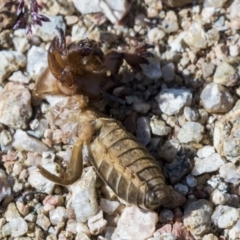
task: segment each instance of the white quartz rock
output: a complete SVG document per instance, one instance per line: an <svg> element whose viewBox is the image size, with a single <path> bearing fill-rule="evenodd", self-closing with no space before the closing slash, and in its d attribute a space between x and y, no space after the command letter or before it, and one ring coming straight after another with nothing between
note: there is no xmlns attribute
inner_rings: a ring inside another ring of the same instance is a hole
<svg viewBox="0 0 240 240"><path fill-rule="evenodd" d="M95 215L98 209L96 197L95 185L96 179L96 174L93 168L94 167L90 167L86 169L81 178L72 185L71 184L72 194L72 206L73 206L76 217L77 222L85 222L91 217Z"/></svg>
<svg viewBox="0 0 240 240"><path fill-rule="evenodd" d="M52 224L55 225L59 224L63 222L67 219L67 211L65 207L59 206L58 207L49 211L49 217Z"/></svg>
<svg viewBox="0 0 240 240"><path fill-rule="evenodd" d="M8 223L10 224L11 232L11 236L16 238L17 237L22 236L26 233L28 232L28 226L26 221L21 217L18 217L13 219Z"/></svg>
<svg viewBox="0 0 240 240"><path fill-rule="evenodd" d="M107 222L103 217L103 212L102 210L98 210L100 211L95 215L92 217L88 219L88 224L87 222L90 232L92 233L90 234L96 235L100 234L105 228L107 224Z"/></svg>
<svg viewBox="0 0 240 240"><path fill-rule="evenodd" d="M104 212L110 215L112 215L119 206L120 203L117 201L111 201L107 199L103 198L100 199L100 204L103 211Z"/></svg>

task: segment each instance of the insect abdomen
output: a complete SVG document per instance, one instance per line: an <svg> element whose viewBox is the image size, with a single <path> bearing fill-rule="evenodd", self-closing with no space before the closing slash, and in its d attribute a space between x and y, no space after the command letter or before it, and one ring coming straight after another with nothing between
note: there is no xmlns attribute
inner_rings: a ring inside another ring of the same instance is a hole
<svg viewBox="0 0 240 240"><path fill-rule="evenodd" d="M110 119L100 119L102 122L102 126L98 135L91 145L91 150L93 157L93 165L95 166L96 170L105 183L121 198L128 202L139 206L143 208L154 208L160 205L162 199L165 195L164 188L165 188L164 177L162 172L154 158L150 155L145 147L141 145L133 135L129 133L114 120Z"/></svg>

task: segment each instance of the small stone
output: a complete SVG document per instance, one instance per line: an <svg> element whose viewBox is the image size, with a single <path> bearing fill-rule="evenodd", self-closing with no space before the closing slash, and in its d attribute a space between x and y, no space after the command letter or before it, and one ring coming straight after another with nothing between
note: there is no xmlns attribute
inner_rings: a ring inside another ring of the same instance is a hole
<svg viewBox="0 0 240 240"><path fill-rule="evenodd" d="M12 146L17 149L21 151L25 151L41 153L48 151L48 147L43 143L39 140L35 138L31 137L25 132L19 129L17 129L13 137L13 139Z"/></svg>
<svg viewBox="0 0 240 240"><path fill-rule="evenodd" d="M69 27L70 26L77 23L79 19L78 16L72 15L70 16L65 16L66 23Z"/></svg>
<svg viewBox="0 0 240 240"><path fill-rule="evenodd" d="M162 223L172 222L173 220L174 215L172 211L168 209L162 209L159 216L159 221Z"/></svg>
<svg viewBox="0 0 240 240"><path fill-rule="evenodd" d="M172 33L178 31L179 28L178 23L178 19L176 13L173 11L168 11L165 18L162 22L161 25L165 32L168 33Z"/></svg>
<svg viewBox="0 0 240 240"><path fill-rule="evenodd" d="M63 206L58 206L58 207L49 211L49 217L52 224L55 225L59 224L63 222L67 219L67 213L66 208L62 207Z"/></svg>
<svg viewBox="0 0 240 240"><path fill-rule="evenodd" d="M168 88L170 89L165 89L161 91L155 99L158 103L160 110L164 113L168 115L172 115L177 114L186 106L188 106L191 104L192 98L192 94L189 90L185 89L180 89Z"/></svg>
<svg viewBox="0 0 240 240"><path fill-rule="evenodd" d="M27 71L30 75L32 79L36 80L48 65L47 62L47 51L40 47L33 46L28 50L27 57ZM51 29L51 36L55 36L54 35L52 32L52 30L55 26L52 28ZM43 27L40 28L43 29Z"/></svg>
<svg viewBox="0 0 240 240"><path fill-rule="evenodd" d="M28 232L28 226L25 220L21 217L17 217L9 221L9 223L11 230L11 236L14 237L18 237L22 236L26 233Z"/></svg>
<svg viewBox="0 0 240 240"><path fill-rule="evenodd" d="M215 65L213 63L207 62L203 62L202 64L202 68L203 78L205 79L213 75L215 69Z"/></svg>
<svg viewBox="0 0 240 240"><path fill-rule="evenodd" d="M217 83L212 82L212 83L207 84L203 90L200 96L201 99L204 107L208 112L213 113L223 113L227 112L233 107L234 101L234 100L231 94L228 90L228 89Z"/></svg>
<svg viewBox="0 0 240 240"><path fill-rule="evenodd" d="M9 81L16 82L23 84L29 84L29 83L31 79L28 73L26 72L23 73L22 71L17 71L13 73L8 79Z"/></svg>
<svg viewBox="0 0 240 240"><path fill-rule="evenodd" d="M176 183L178 184L174 185L174 189L179 192L183 195L185 196L188 192L189 191L188 186L185 185L180 183Z"/></svg>
<svg viewBox="0 0 240 240"><path fill-rule="evenodd" d="M235 165L234 163L228 163L230 162L226 163L221 167L220 166L219 172L220 176L224 179L225 182L231 183L235 185L239 184L240 182L240 168Z"/></svg>
<svg viewBox="0 0 240 240"><path fill-rule="evenodd" d="M72 206L73 206L76 217L77 222L85 222L91 217L95 215L97 211L96 190L95 191L96 174L93 168L94 167L90 167L86 169L81 178L81 179L77 180L74 184L71 185L72 193Z"/></svg>
<svg viewBox="0 0 240 240"><path fill-rule="evenodd" d="M197 156L200 158L204 158L208 157L214 153L215 153L215 150L213 146L204 146L204 147L198 150L197 152Z"/></svg>
<svg viewBox="0 0 240 240"><path fill-rule="evenodd" d="M215 73L213 77L213 81L216 83L218 83L225 86L229 86L231 87L236 85L239 79L239 75L240 69L239 69L236 67L225 61L224 61L217 66Z"/></svg>
<svg viewBox="0 0 240 240"><path fill-rule="evenodd" d="M213 209L213 204L204 199L203 199L191 203L187 205L184 211L183 221L184 225L191 233L196 239L201 239L204 235L210 231L211 227L211 216Z"/></svg>
<svg viewBox="0 0 240 240"><path fill-rule="evenodd" d="M178 135L177 136L180 142L182 143L197 142L197 143L201 141L203 136L202 137L203 130L204 132L204 128L200 123L194 122L186 122L179 131Z"/></svg>
<svg viewBox="0 0 240 240"><path fill-rule="evenodd" d="M126 207L121 215L119 220L117 224L117 227L114 232L111 239L113 240L122 239L135 239L137 235L138 236L138 240L143 240L148 238L152 236L152 235L155 230L155 226L158 220L157 214L155 212L144 210L142 210L135 206L131 206L133 207ZM141 233L140 235L138 234Z"/></svg>
<svg viewBox="0 0 240 240"><path fill-rule="evenodd" d="M197 185L197 181L195 177L194 177L190 174L186 176L186 181L189 187L192 188L196 187Z"/></svg>
<svg viewBox="0 0 240 240"><path fill-rule="evenodd" d="M166 83L170 83L170 82L174 81L175 77L175 65L172 63L168 63L168 64L162 67L162 77Z"/></svg>
<svg viewBox="0 0 240 240"><path fill-rule="evenodd" d="M174 140L170 139L172 140L167 140L160 148L158 152L159 156L163 158L164 160L168 162L172 162L175 158L177 154L180 149L180 143L178 141Z"/></svg>
<svg viewBox="0 0 240 240"><path fill-rule="evenodd" d="M151 106L150 103L147 103L142 100L138 99L135 99L133 103L133 110L139 113L146 113L150 110Z"/></svg>
<svg viewBox="0 0 240 240"><path fill-rule="evenodd" d="M217 189L215 189L212 193L210 197L211 202L216 205L222 205L226 204L226 202L230 199L230 195L227 193L222 192Z"/></svg>
<svg viewBox="0 0 240 240"><path fill-rule="evenodd" d="M43 230L47 231L48 229L51 224L51 223L48 217L47 217L42 213L41 213L37 215L37 219L36 224L42 228Z"/></svg>
<svg viewBox="0 0 240 240"><path fill-rule="evenodd" d="M12 73L26 66L26 57L22 54L15 51L8 51L2 50L0 56L0 84Z"/></svg>
<svg viewBox="0 0 240 240"><path fill-rule="evenodd" d="M100 234L105 228L107 224L107 222L104 218L103 220L103 212L101 209L97 214L88 219L88 226L91 234L96 235Z"/></svg>
<svg viewBox="0 0 240 240"><path fill-rule="evenodd" d="M234 57L238 56L240 51L239 46L235 45L231 45L230 47L229 45L229 50L230 56Z"/></svg>
<svg viewBox="0 0 240 240"><path fill-rule="evenodd" d="M168 164L167 163L166 169L167 175L170 179L171 183L174 184L178 182L186 175L191 171L191 164L189 160L189 159L186 158L186 156L176 156L175 160L172 163Z"/></svg>
<svg viewBox="0 0 240 240"><path fill-rule="evenodd" d="M42 26L37 25L33 28L32 29L33 35L39 36L42 40L46 42L51 41L52 41L55 36L55 34L53 34L53 29L57 26L63 30L65 33L66 25L64 22L64 20L63 16L54 16L46 15L50 20L50 22L42 22ZM32 49L34 47L33 45Z"/></svg>
<svg viewBox="0 0 240 240"><path fill-rule="evenodd" d="M226 183L222 180L224 179L218 176L212 176L211 179L210 179L206 182L215 189L217 189L223 192L227 192L228 191L228 187L227 183Z"/></svg>
<svg viewBox="0 0 240 240"><path fill-rule="evenodd" d="M158 118L157 116L153 116L150 121L150 125L152 133L158 136L163 136L167 135L171 132L171 128L167 126L166 126L165 122L159 119Z"/></svg>
<svg viewBox="0 0 240 240"><path fill-rule="evenodd" d="M10 35L11 31L9 30L2 30L4 31L0 31L0 48L3 49L9 49L11 47L12 43L12 39Z"/></svg>
<svg viewBox="0 0 240 240"><path fill-rule="evenodd" d="M163 0L163 3L166 4L171 7L176 8L181 7L187 4L191 3L191 0L177 0L179 1L173 0Z"/></svg>
<svg viewBox="0 0 240 240"><path fill-rule="evenodd" d="M144 75L151 79L155 80L159 79L162 75L162 73L160 65L159 59L155 57L156 58L152 58L152 57L150 58L146 58L148 62L147 64L140 64L141 67Z"/></svg>
<svg viewBox="0 0 240 240"><path fill-rule="evenodd" d="M211 219L214 224L219 228L221 229L228 228L232 226L239 220L240 216L240 211L238 208L228 207L230 206L218 205L213 212Z"/></svg>
<svg viewBox="0 0 240 240"><path fill-rule="evenodd" d="M209 7L218 8L222 8L226 1L227 0L217 0L219 1L213 0L204 0L204 6L205 8Z"/></svg>
<svg viewBox="0 0 240 240"><path fill-rule="evenodd" d="M193 159L195 160L194 169L193 167L191 174L195 176L196 176L200 175L204 173L217 171L217 170L226 163L224 161L218 153L214 153L209 156L205 158L201 159L197 158Z"/></svg>
<svg viewBox="0 0 240 240"><path fill-rule="evenodd" d="M213 234L208 234L204 236L203 239L204 240L218 240L219 238Z"/></svg>
<svg viewBox="0 0 240 240"><path fill-rule="evenodd" d="M119 207L120 203L116 201L111 201L104 198L101 198L100 201L100 205L103 211L104 212L110 215L114 214L115 210Z"/></svg>
<svg viewBox="0 0 240 240"><path fill-rule="evenodd" d="M139 142L145 146L150 142L151 138L150 122L148 118L146 117L141 117L137 119L137 123L136 136Z"/></svg>
<svg viewBox="0 0 240 240"><path fill-rule="evenodd" d="M0 134L0 143L6 146L7 145L12 141L12 137L10 132L6 130L3 130Z"/></svg>
<svg viewBox="0 0 240 240"><path fill-rule="evenodd" d="M19 217L20 217L20 215L17 209L15 204L14 203L10 203L7 208L5 212L4 216L8 222L9 222Z"/></svg>
<svg viewBox="0 0 240 240"><path fill-rule="evenodd" d="M13 36L13 43L14 47L17 52L23 53L27 51L29 49L30 45L28 42L28 39L23 37L19 37L15 36L14 38Z"/></svg>
<svg viewBox="0 0 240 240"><path fill-rule="evenodd" d="M200 117L198 111L189 107L185 107L184 110L184 117L185 117L187 121L197 121L199 118Z"/></svg>
<svg viewBox="0 0 240 240"><path fill-rule="evenodd" d="M4 170L0 170L0 202L5 198L11 195L11 187L9 182L7 178L6 179L6 174L2 171Z"/></svg>
<svg viewBox="0 0 240 240"><path fill-rule="evenodd" d="M157 42L164 38L166 34L165 33L164 31L157 27L155 27L151 29L148 32L148 38L151 43Z"/></svg>

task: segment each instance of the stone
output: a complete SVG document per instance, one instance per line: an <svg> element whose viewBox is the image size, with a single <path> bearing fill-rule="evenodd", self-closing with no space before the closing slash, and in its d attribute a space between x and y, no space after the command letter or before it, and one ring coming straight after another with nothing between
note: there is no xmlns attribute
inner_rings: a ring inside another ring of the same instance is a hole
<svg viewBox="0 0 240 240"><path fill-rule="evenodd" d="M224 61L225 62L220 63L217 67L213 77L213 81L222 85L230 87L234 86L238 83L239 79L240 68L239 70L238 67L237 67L233 65L228 62Z"/></svg>
<svg viewBox="0 0 240 240"><path fill-rule="evenodd" d="M107 199L103 198L101 198L100 201L100 205L103 211L104 212L110 215L114 214L114 213L119 206L121 204L117 201L111 201Z"/></svg>
<svg viewBox="0 0 240 240"><path fill-rule="evenodd" d="M197 186L197 179L193 176L190 174L186 176L186 180L187 184L190 188L193 188Z"/></svg>
<svg viewBox="0 0 240 240"><path fill-rule="evenodd" d="M12 136L10 132L6 130L3 130L0 134L0 144L4 145L5 146L9 144L9 142L10 144L12 140Z"/></svg>
<svg viewBox="0 0 240 240"><path fill-rule="evenodd" d="M214 172L218 170L219 168L225 164L225 162L222 158L218 153L214 153L209 156L205 158L200 159L198 158L193 159L195 160L194 166L191 173L192 175L196 176L200 175L204 173L210 172Z"/></svg>
<svg viewBox="0 0 240 240"><path fill-rule="evenodd" d="M223 6L226 2L226 0L216 0L218 1L214 0L204 0L204 5L202 5L206 8L209 7L218 8L222 8Z"/></svg>
<svg viewBox="0 0 240 240"><path fill-rule="evenodd" d="M29 74L33 80L37 80L37 79L40 75L45 69L48 65L47 58L47 51L40 47L34 46L33 46L28 50L27 57L27 65L26 69ZM52 33L52 28L51 31L51 35L54 36Z"/></svg>
<svg viewBox="0 0 240 240"><path fill-rule="evenodd" d="M180 193L185 196L188 192L189 191L188 186L185 185L180 183L178 183L174 185L174 189Z"/></svg>
<svg viewBox="0 0 240 240"><path fill-rule="evenodd" d="M207 111L211 113L225 113L229 111L233 106L234 102L234 100L231 94L228 90L228 89L217 83L213 82L206 85L201 94L200 97L203 105L206 110Z"/></svg>
<svg viewBox="0 0 240 240"><path fill-rule="evenodd" d="M180 89L170 88L168 89L164 89L157 95L155 99L157 102L159 107L162 112L168 115L172 115L177 114L186 106L190 106L191 105L192 97L192 93L187 89Z"/></svg>
<svg viewBox="0 0 240 240"><path fill-rule="evenodd" d="M29 84L29 83L31 79L28 73L27 72L23 72L19 70L19 71L14 72L8 79L9 81L16 82L23 84Z"/></svg>
<svg viewBox="0 0 240 240"><path fill-rule="evenodd" d="M0 170L0 201L1 201L5 198L11 195L11 187L9 182L4 171L2 170Z"/></svg>
<svg viewBox="0 0 240 240"><path fill-rule="evenodd" d="M214 152L215 154L215 150L213 146L204 146L204 147L198 150L197 152L197 156L200 158L205 158L211 156Z"/></svg>
<svg viewBox="0 0 240 240"><path fill-rule="evenodd" d="M41 38L44 42L52 41L55 36L55 35L53 32L53 28L54 30L57 25L60 29L61 27L65 33L66 27L66 23L65 25L63 16L54 16L46 15L50 20L50 22L42 22L42 26L37 25L33 28L32 29L33 35L35 35ZM34 47L33 45L32 49Z"/></svg>
<svg viewBox="0 0 240 240"><path fill-rule="evenodd" d="M26 57L21 53L14 51L8 51L2 50L0 56L0 84L10 76L13 72L18 70L26 66Z"/></svg>
<svg viewBox="0 0 240 240"><path fill-rule="evenodd" d="M13 139L12 146L17 149L21 151L23 151L36 152L40 154L44 152L48 151L48 147L43 143L39 140L30 136L25 132L19 129L17 129L13 137Z"/></svg>
<svg viewBox="0 0 240 240"><path fill-rule="evenodd" d="M226 204L229 200L230 198L230 194L220 191L217 189L216 189L211 193L210 200L211 202L216 205L222 205Z"/></svg>
<svg viewBox="0 0 240 240"><path fill-rule="evenodd" d="M200 123L196 122L186 122L179 131L177 137L181 143L197 142L197 143L201 141L203 136L204 128Z"/></svg>
<svg viewBox="0 0 240 240"><path fill-rule="evenodd" d="M159 59L155 57L148 57L146 58L148 62L147 64L140 64L140 66L142 70L144 75L151 79L155 80L159 79L162 75L162 73L160 65Z"/></svg>
<svg viewBox="0 0 240 240"><path fill-rule="evenodd" d="M225 182L231 183L235 185L239 184L240 182L240 168L238 167L233 163L227 162L229 163L226 163L222 166L220 167L219 172L220 176L224 179Z"/></svg>
<svg viewBox="0 0 240 240"><path fill-rule="evenodd" d="M158 136L163 136L167 135L171 132L171 128L166 125L164 121L160 120L157 116L154 115L150 120L150 125L152 133Z"/></svg>
<svg viewBox="0 0 240 240"><path fill-rule="evenodd" d="M12 37L14 38L12 39L14 47L17 52L24 53L29 49L30 45L27 38L15 36L16 37Z"/></svg>
<svg viewBox="0 0 240 240"><path fill-rule="evenodd" d="M216 226L221 229L228 228L232 226L239 220L240 214L240 210L239 208L235 208L223 205L220 205L216 207L212 214L211 219L212 221L215 225Z"/></svg>
<svg viewBox="0 0 240 240"><path fill-rule="evenodd" d="M103 211L101 210L99 210L97 214L93 216L88 219L88 223L87 223L91 234L96 235L100 234L105 228L107 224L107 222L103 217Z"/></svg>
<svg viewBox="0 0 240 240"><path fill-rule="evenodd" d="M189 107L185 107L184 110L184 116L186 119L186 120L191 122L196 121L198 120L200 116L197 110L195 109L193 109Z"/></svg>
<svg viewBox="0 0 240 240"><path fill-rule="evenodd" d="M150 110L151 106L150 103L144 102L143 100L139 99L135 99L133 103L133 110L139 113L146 113Z"/></svg>
<svg viewBox="0 0 240 240"><path fill-rule="evenodd" d="M162 223L172 222L173 220L174 215L172 211L168 209L162 209L159 216L159 221Z"/></svg>
<svg viewBox="0 0 240 240"><path fill-rule="evenodd" d="M176 14L174 11L167 11L166 17L165 17L161 23L161 25L164 31L169 34L175 32L177 32L179 28L177 15Z"/></svg>
<svg viewBox="0 0 240 240"><path fill-rule="evenodd" d="M73 184L71 185L72 195L72 206L76 215L76 218L77 222L85 222L90 218L96 214L98 209L96 197L95 183L96 181L96 174L92 166L87 168L85 168L82 177Z"/></svg>
<svg viewBox="0 0 240 240"><path fill-rule="evenodd" d="M65 222L67 218L67 211L65 207L59 206L57 207L56 208L49 211L49 216L51 223L51 224L55 225Z"/></svg>
<svg viewBox="0 0 240 240"><path fill-rule="evenodd" d="M21 217L16 207L15 203L11 202L13 203L9 203L9 205L8 205L6 210L4 214L5 219L9 222L19 217Z"/></svg>
<svg viewBox="0 0 240 240"><path fill-rule="evenodd" d="M218 240L219 238L213 234L208 234L204 236L203 239L204 240Z"/></svg>
<svg viewBox="0 0 240 240"><path fill-rule="evenodd" d="M224 179L219 176L212 176L211 179L210 178L207 182L211 187L212 185L213 189L217 189L221 191L222 192L226 192L228 191L228 187L227 183L226 183L222 180Z"/></svg>
<svg viewBox="0 0 240 240"><path fill-rule="evenodd" d="M170 162L174 161L175 158L177 154L180 149L180 143L178 141L171 139L169 140L168 140L162 145L160 147L158 151L159 156L165 160L165 161Z"/></svg>
<svg viewBox="0 0 240 240"><path fill-rule="evenodd" d="M148 35L147 35L150 42L154 43L159 41L164 38L166 34L165 33L163 30L158 27L155 27L148 30Z"/></svg>
<svg viewBox="0 0 240 240"><path fill-rule="evenodd" d="M163 0L163 3L171 7L172 7L176 8L181 7L192 2L191 0L177 0L179 1L173 0Z"/></svg>
<svg viewBox="0 0 240 240"><path fill-rule="evenodd" d="M22 236L28 232L28 226L25 220L21 217L17 217L9 221L9 223L11 230L11 236L15 238L18 237Z"/></svg>
<svg viewBox="0 0 240 240"><path fill-rule="evenodd" d="M205 79L212 76L214 73L215 69L215 65L213 63L209 62L203 62L202 64L202 68L203 78Z"/></svg>
<svg viewBox="0 0 240 240"><path fill-rule="evenodd" d="M51 223L48 217L43 214L44 213L40 213L37 215L37 219L36 224L42 228L43 230L47 231L49 227L51 224Z"/></svg>
<svg viewBox="0 0 240 240"><path fill-rule="evenodd" d="M191 171L191 164L189 160L189 159L185 158L187 157L183 155L184 156L176 156L175 160L171 163L166 165L166 171L167 175L169 178L172 184L174 184L178 182L186 175Z"/></svg>
<svg viewBox="0 0 240 240"><path fill-rule="evenodd" d="M175 65L173 63L169 63L165 65L162 68L162 76L163 80L167 83L173 82L175 78Z"/></svg>
<svg viewBox="0 0 240 240"><path fill-rule="evenodd" d="M25 87L23 85L11 83L9 83L5 85L4 89L1 93L0 98L0 122L12 128L17 129L21 128L23 129L27 128L28 124L28 122L32 116L31 97L29 90Z"/></svg>
<svg viewBox="0 0 240 240"><path fill-rule="evenodd" d="M12 45L12 39L10 35L11 31L9 30L2 30L4 31L0 31L0 48L3 49L9 49Z"/></svg>
<svg viewBox="0 0 240 240"><path fill-rule="evenodd" d="M138 240L143 240L148 238L152 236L152 235L155 230L155 226L158 220L157 214L154 212L140 209L135 206L131 206L133 207L126 207L121 215L119 220L117 224L117 227L114 232L111 239L113 240L122 239L135 239L137 235L138 236Z"/></svg>
<svg viewBox="0 0 240 240"><path fill-rule="evenodd" d="M211 230L211 216L213 209L213 204L208 201L204 199L202 199L188 204L185 208L184 212L183 221L184 226L187 228L196 239L200 239Z"/></svg>
<svg viewBox="0 0 240 240"><path fill-rule="evenodd" d="M136 136L139 142L145 146L150 142L151 138L151 134L150 123L149 118L145 117L141 117L137 119L137 123Z"/></svg>

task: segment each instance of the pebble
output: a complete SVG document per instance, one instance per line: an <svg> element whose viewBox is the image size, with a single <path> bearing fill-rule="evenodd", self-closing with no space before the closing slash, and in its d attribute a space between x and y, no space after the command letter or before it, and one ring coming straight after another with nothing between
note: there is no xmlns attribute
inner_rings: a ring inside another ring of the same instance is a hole
<svg viewBox="0 0 240 240"><path fill-rule="evenodd" d="M163 3L166 4L171 7L176 8L181 7L187 4L191 3L191 0L177 0L179 1L171 0L163 0Z"/></svg>
<svg viewBox="0 0 240 240"><path fill-rule="evenodd" d="M73 184L71 185L72 193L72 206L76 215L76 218L77 222L82 222L82 223L86 222L89 218L95 215L98 209L96 198L95 181L96 183L96 174L92 166L84 170L82 177Z"/></svg>
<svg viewBox="0 0 240 240"><path fill-rule="evenodd" d="M11 47L12 45L12 39L10 35L11 31L9 30L2 30L4 31L0 31L0 48L2 49L6 49Z"/></svg>
<svg viewBox="0 0 240 240"><path fill-rule="evenodd" d="M63 16L56 16L44 15L50 19L50 22L42 22L42 26L37 25L33 28L32 29L33 35L35 35L41 38L44 42L52 41L55 36L54 32L53 31L57 25L60 29L61 27L65 33L66 28L66 24L65 24Z"/></svg>
<svg viewBox="0 0 240 240"><path fill-rule="evenodd" d="M51 224L51 223L48 217L43 214L44 213L40 213L37 215L37 219L36 224L44 230L47 231L49 227Z"/></svg>
<svg viewBox="0 0 240 240"><path fill-rule="evenodd" d="M65 207L59 206L57 207L56 208L49 211L49 216L51 223L51 224L55 225L65 222L67 218L67 211Z"/></svg>
<svg viewBox="0 0 240 240"><path fill-rule="evenodd" d="M174 189L180 193L185 196L188 192L189 191L188 186L185 185L180 183L178 183L174 185Z"/></svg>
<svg viewBox="0 0 240 240"><path fill-rule="evenodd" d="M12 37L14 38L12 39L14 47L17 52L24 53L29 49L30 45L27 38L15 36L16 37Z"/></svg>
<svg viewBox="0 0 240 240"><path fill-rule="evenodd" d="M202 64L202 68L203 78L205 79L212 76L214 73L215 69L215 65L213 63L209 62L203 62Z"/></svg>
<svg viewBox="0 0 240 240"><path fill-rule="evenodd" d="M225 162L221 156L217 153L214 153L209 156L201 159L199 158L195 158L194 161L194 166L191 173L192 175L196 176L200 175L204 173L213 172L219 170L219 168L225 164Z"/></svg>
<svg viewBox="0 0 240 240"><path fill-rule="evenodd" d="M23 151L36 152L40 154L44 152L48 151L48 147L43 143L39 140L35 138L30 136L25 132L19 129L17 129L13 137L13 139L12 146L18 150Z"/></svg>
<svg viewBox="0 0 240 240"><path fill-rule="evenodd" d="M163 158L165 161L170 162L174 161L175 158L177 154L180 149L180 143L178 141L171 139L169 140L168 140L162 145L160 147L158 151L159 156Z"/></svg>
<svg viewBox="0 0 240 240"><path fill-rule="evenodd" d="M225 182L231 183L235 185L239 184L240 182L240 168L238 167L233 163L227 162L229 163L226 163L222 166L220 167L219 172L220 176L224 179Z"/></svg>
<svg viewBox="0 0 240 240"><path fill-rule="evenodd" d="M177 137L181 143L197 142L198 144L202 139L203 135L202 135L204 131L204 128L200 123L196 122L186 122L179 131Z"/></svg>
<svg viewBox="0 0 240 240"><path fill-rule="evenodd" d="M11 202L11 204L10 202L5 212L4 216L7 221L8 222L9 222L19 217L21 217L16 207L15 203Z"/></svg>
<svg viewBox="0 0 240 240"><path fill-rule="evenodd" d="M151 134L150 123L149 118L145 117L141 117L137 119L137 123L136 136L139 142L145 146L150 142L151 138Z"/></svg>
<svg viewBox="0 0 240 240"><path fill-rule="evenodd" d="M1 144L6 146L7 145L12 141L12 136L10 132L6 130L3 130L0 134L0 142Z"/></svg>
<svg viewBox="0 0 240 240"><path fill-rule="evenodd" d="M186 176L186 181L187 185L191 188L193 188L197 186L197 179L195 177L190 174Z"/></svg>
<svg viewBox="0 0 240 240"><path fill-rule="evenodd" d="M169 83L174 81L175 79L175 65L173 63L169 63L165 65L162 68L162 77L164 81L164 82Z"/></svg>
<svg viewBox="0 0 240 240"><path fill-rule="evenodd" d="M159 41L163 39L165 36L166 35L164 31L158 27L153 27L155 28L149 29L148 34L148 38L151 43L154 43Z"/></svg>
<svg viewBox="0 0 240 240"><path fill-rule="evenodd" d="M151 106L150 103L144 102L143 100L139 99L135 99L132 106L134 111L138 112L139 113L146 113L150 110Z"/></svg>
<svg viewBox="0 0 240 240"><path fill-rule="evenodd" d="M227 192L228 190L228 185L222 180L224 179L218 176L212 176L211 179L210 179L206 182L215 189L217 189L223 192Z"/></svg>
<svg viewBox="0 0 240 240"><path fill-rule="evenodd" d="M1 201L5 198L6 198L11 195L11 187L9 182L4 171L0 169L0 201Z"/></svg>
<svg viewBox="0 0 240 240"><path fill-rule="evenodd" d="M155 80L159 79L162 75L161 67L160 64L159 59L155 57L147 57L148 64L140 64L140 66L144 75L151 79Z"/></svg>
<svg viewBox="0 0 240 240"><path fill-rule="evenodd" d="M222 85L231 87L236 85L238 83L239 77L239 69L236 67L235 67L228 62L224 61L218 65L214 74L213 79L214 82Z"/></svg>
<svg viewBox="0 0 240 240"><path fill-rule="evenodd" d="M186 120L191 122L193 121L197 121L200 117L200 116L197 110L195 109L190 108L192 107L185 107L184 110L184 116L186 119Z"/></svg>
<svg viewBox="0 0 240 240"><path fill-rule="evenodd" d="M48 65L47 60L47 51L40 47L33 46L28 50L27 55L27 65L26 69L29 74L33 80L37 80L37 79L39 76L45 69ZM52 33L52 29L51 31L51 35L54 36Z"/></svg>
<svg viewBox="0 0 240 240"><path fill-rule="evenodd" d="M191 164L189 160L189 159L186 158L186 156L176 156L176 157L172 163L168 164L167 163L166 169L167 175L169 178L171 183L174 184L178 182L186 175L191 171Z"/></svg>
<svg viewBox="0 0 240 240"><path fill-rule="evenodd" d="M222 8L226 1L227 0L221 0L217 1L213 0L204 0L204 4L203 2L204 5L202 5L206 8L207 7L219 8Z"/></svg>
<svg viewBox="0 0 240 240"><path fill-rule="evenodd" d="M107 199L103 198L101 198L100 201L100 205L103 211L104 212L110 215L114 214L114 213L119 206L121 204L117 201L111 201Z"/></svg>
<svg viewBox="0 0 240 240"><path fill-rule="evenodd" d="M202 103L205 109L210 113L225 113L229 111L233 106L234 102L234 100L231 94L228 90L228 89L217 83L214 82L207 84L203 90L200 96Z"/></svg>
<svg viewBox="0 0 240 240"><path fill-rule="evenodd" d="M17 217L9 221L9 223L11 231L11 236L17 238L15 237L19 237L22 236L28 232L28 226L25 220L21 217Z"/></svg>
<svg viewBox="0 0 240 240"><path fill-rule="evenodd" d="M150 125L152 133L158 136L163 136L167 135L171 132L171 128L166 125L164 121L160 120L157 116L154 115L150 120Z"/></svg>
<svg viewBox="0 0 240 240"><path fill-rule="evenodd" d="M229 202L230 197L231 196L227 193L220 191L217 189L216 189L211 193L210 200L211 202L216 205L223 205L227 203L228 200Z"/></svg>
<svg viewBox="0 0 240 240"><path fill-rule="evenodd" d="M213 209L213 204L208 201L204 199L200 199L202 200L195 201L187 205L185 209L184 210L183 223L184 225L191 233L196 239L202 239L202 237L210 231L211 227L211 216Z"/></svg>
<svg viewBox="0 0 240 240"><path fill-rule="evenodd" d="M208 234L204 236L203 239L204 240L216 240L220 239L213 234Z"/></svg>
<svg viewBox="0 0 240 240"><path fill-rule="evenodd" d="M161 26L165 32L169 34L175 32L177 32L179 28L177 16L174 11L168 11L165 18L161 23Z"/></svg>
<svg viewBox="0 0 240 240"><path fill-rule="evenodd" d="M157 102L159 107L162 112L168 115L172 115L177 114L186 106L190 106L191 105L192 97L192 93L187 89L180 89L170 88L168 89L164 89L157 95L155 99Z"/></svg>
<svg viewBox="0 0 240 240"><path fill-rule="evenodd" d="M172 211L168 209L162 209L159 216L159 221L162 223L172 222L173 220L174 215Z"/></svg>
<svg viewBox="0 0 240 240"><path fill-rule="evenodd" d="M19 70L19 71L14 72L8 79L9 81L16 82L23 84L29 84L29 83L31 79L28 73L27 72L23 72Z"/></svg>
<svg viewBox="0 0 240 240"><path fill-rule="evenodd" d="M91 234L96 235L100 234L105 228L107 224L107 222L103 217L103 211L101 210L99 210L97 214L89 218L87 224L89 228Z"/></svg>
<svg viewBox="0 0 240 240"><path fill-rule="evenodd" d="M238 239L240 235L240 221L238 220L236 224L229 230L228 235L230 239Z"/></svg>
<svg viewBox="0 0 240 240"><path fill-rule="evenodd" d="M14 51L9 51L1 50L0 59L0 84L10 76L13 72L18 70L26 66L26 57L21 53Z"/></svg>
<svg viewBox="0 0 240 240"><path fill-rule="evenodd" d="M152 236L155 230L155 226L158 220L158 217L156 213L151 211L143 210L142 210L135 206L131 206L133 207L126 207L121 215L119 220L117 224L117 227L114 232L111 239L113 240L124 239L135 239L137 235L138 236L138 240L144 240Z"/></svg>
<svg viewBox="0 0 240 240"><path fill-rule="evenodd" d="M214 210L211 219L214 224L219 228L221 229L228 228L232 226L239 220L240 216L240 209L227 206L223 205L218 205Z"/></svg>

